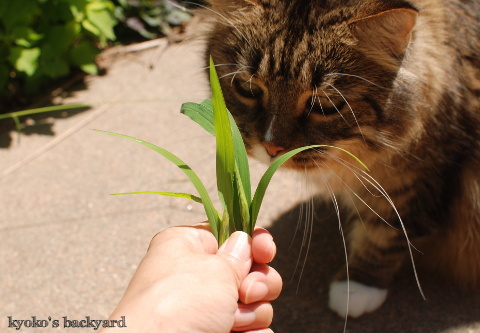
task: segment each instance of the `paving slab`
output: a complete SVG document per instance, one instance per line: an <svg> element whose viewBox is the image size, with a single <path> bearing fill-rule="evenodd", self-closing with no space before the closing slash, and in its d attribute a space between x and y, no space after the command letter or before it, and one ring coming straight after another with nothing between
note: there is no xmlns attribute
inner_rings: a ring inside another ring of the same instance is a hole
<svg viewBox="0 0 480 333"><path fill-rule="evenodd" d="M173 225L192 224L206 219L201 205L178 199L147 195L111 197L111 193L146 190L195 192L188 179L167 160L138 144L92 131L98 129L135 136L159 145L181 156L205 181L209 190L214 191L214 139L189 119L179 114L181 103L189 101L200 101L210 96L202 58L203 43L195 41L122 56L115 59L104 76L88 77L83 84L68 91L61 102L90 104L90 109L35 117L17 143L15 133L1 133L0 145L8 146L0 151L0 332L89 332L93 329L26 328L18 330L8 327L8 317L19 319L82 319L88 316L95 319L106 319L121 297L152 237L159 231ZM275 175L260 215L260 224L270 229L278 244L278 256L273 265L285 278L285 290L275 305L276 316L273 325L275 332L344 332L344 320L327 310L328 281L343 262L343 246L331 205L316 204L312 236L306 261L302 238L309 194L298 175L285 172ZM406 268L383 308L375 313L347 323L346 332L408 332L463 333L480 332L480 293L462 294L449 284L437 280L436 275L424 272L421 277L429 301L421 300L410 267ZM266 167L251 161L254 184ZM303 269L294 270L298 262Z"/></svg>

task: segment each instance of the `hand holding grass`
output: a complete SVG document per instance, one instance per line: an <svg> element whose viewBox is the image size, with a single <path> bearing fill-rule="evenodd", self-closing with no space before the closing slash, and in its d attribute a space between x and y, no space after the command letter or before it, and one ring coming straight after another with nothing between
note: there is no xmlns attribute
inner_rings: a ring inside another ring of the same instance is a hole
<svg viewBox="0 0 480 333"><path fill-rule="evenodd" d="M219 248L216 240L205 223L192 227L177 227L168 229L156 235L152 241L146 255L139 266L122 300L110 319L118 319L122 316L126 317L127 328L116 328L123 333L134 332L187 332L226 333L232 331L249 332L259 330L266 333L273 317L273 310L269 302L278 297L282 284L279 274L266 264L272 260L275 255L275 245L270 234L265 229L257 228L250 239L244 232L236 232ZM108 329L103 332L115 331L115 329Z"/></svg>

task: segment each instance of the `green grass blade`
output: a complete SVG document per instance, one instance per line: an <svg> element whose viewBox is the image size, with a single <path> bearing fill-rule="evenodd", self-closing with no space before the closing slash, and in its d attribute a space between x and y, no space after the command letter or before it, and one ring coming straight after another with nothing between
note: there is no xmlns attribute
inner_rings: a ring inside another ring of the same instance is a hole
<svg viewBox="0 0 480 333"><path fill-rule="evenodd" d="M207 99L205 100L200 104L203 106L207 109L214 111L213 110L213 103L211 99Z"/></svg>
<svg viewBox="0 0 480 333"><path fill-rule="evenodd" d="M245 146L240 132L238 127L235 122L230 112L228 112L232 133L234 145L235 154L235 158L238 169L239 176L241 180L242 187L246 201L249 203L251 202L251 191L250 172L247 154Z"/></svg>
<svg viewBox="0 0 480 333"><path fill-rule="evenodd" d="M213 109L210 104L210 108L202 104L192 103L184 103L181 108L180 112L190 118L202 127L208 132L213 135L215 135L215 131L213 119Z"/></svg>
<svg viewBox="0 0 480 333"><path fill-rule="evenodd" d="M239 171L239 175L242 181L244 191L247 202L251 202L251 189L250 174L247 154L246 151L241 134L230 112L228 112L232 132L235 154L235 158ZM206 130L213 135L215 135L214 123L213 106L211 100L204 100L201 104L191 103L186 103L182 105L181 113L186 115L196 122Z"/></svg>
<svg viewBox="0 0 480 333"><path fill-rule="evenodd" d="M249 211L248 207L251 200L251 190L250 173L247 154L241 134L230 112L228 114L232 133L234 148L235 165L233 209L235 228L239 230L249 230ZM202 104L190 103L185 103L182 107L181 112L189 117L196 122L211 134L215 135L213 106L211 100L205 100Z"/></svg>
<svg viewBox="0 0 480 333"><path fill-rule="evenodd" d="M308 149L320 147L321 146L306 146L291 151L277 158L269 167L262 177L259 182L252 201L250 208L250 222L253 228L255 224L257 219L261 204L265 195L266 190L269 184L271 179L280 166L296 154Z"/></svg>
<svg viewBox="0 0 480 333"><path fill-rule="evenodd" d="M299 148L291 151L277 158L270 166L264 174L259 182L259 183L250 207L250 215L251 221L250 221L252 228L254 227L257 219L261 204L263 200L265 193L270 181L274 174L282 164L295 155L303 151L314 148L332 148L337 149L348 154L361 164L366 170L368 170L367 166L359 159L354 155L345 149L333 146L323 145L312 145Z"/></svg>
<svg viewBox="0 0 480 333"><path fill-rule="evenodd" d="M250 204L250 200L247 200L245 195L244 186L238 170L237 164L235 167L234 188L235 186L234 205L235 205L234 209L236 216L236 221L240 221L240 226L238 227L236 226L237 230L241 230L251 235L253 234L253 230L250 223L250 210L249 212Z"/></svg>
<svg viewBox="0 0 480 333"><path fill-rule="evenodd" d="M236 225L234 219L235 214L233 210L234 206L233 202L234 198L234 178L235 168L234 147L232 133L226 106L223 97L218 77L214 67L213 61L210 57L210 80L212 92L212 103L214 112L214 122L216 141L216 165L217 187L223 207L228 214L229 223Z"/></svg>
<svg viewBox="0 0 480 333"><path fill-rule="evenodd" d="M12 115L12 118L14 121L17 134L17 144L20 144L21 138L21 124L19 119L18 116L14 115Z"/></svg>
<svg viewBox="0 0 480 333"><path fill-rule="evenodd" d="M137 192L117 193L111 195L126 195L147 194L153 194L172 197L178 197L188 199L199 203L203 203L202 199L200 197L190 194L186 193L172 192L165 192L147 191L143 191L141 192Z"/></svg>
<svg viewBox="0 0 480 333"><path fill-rule="evenodd" d="M0 114L0 120L9 118L18 117L36 114L40 113L60 111L75 109L87 109L91 107L90 105L82 104L71 104L69 105L61 105L45 107L26 110L2 114Z"/></svg>
<svg viewBox="0 0 480 333"><path fill-rule="evenodd" d="M224 210L219 225L219 234L218 243L220 247L228 238L234 231L234 228L230 222L230 220L228 214L226 210Z"/></svg>
<svg viewBox="0 0 480 333"><path fill-rule="evenodd" d="M327 148L331 148L339 150L347 154L353 158L364 168L369 172L370 172L369 168L356 156L347 150L339 147L326 145L321 145L321 147Z"/></svg>
<svg viewBox="0 0 480 333"><path fill-rule="evenodd" d="M219 237L220 218L218 213L214 207L209 195L204 185L194 171L179 158L173 154L164 149L145 141L132 137L120 134L105 131L95 130L96 131L126 139L140 144L160 154L172 162L183 171L186 176L190 179L197 190L203 202L204 208L213 232L218 241Z"/></svg>

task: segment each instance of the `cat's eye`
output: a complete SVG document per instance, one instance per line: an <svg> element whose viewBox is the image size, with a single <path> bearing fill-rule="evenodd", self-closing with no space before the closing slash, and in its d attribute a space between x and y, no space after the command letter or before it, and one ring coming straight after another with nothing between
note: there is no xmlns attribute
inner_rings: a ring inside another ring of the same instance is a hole
<svg viewBox="0 0 480 333"><path fill-rule="evenodd" d="M262 89L258 86L250 81L244 81L240 79L236 79L233 81L233 85L237 93L241 96L245 98L252 99L260 99L263 93Z"/></svg>
<svg viewBox="0 0 480 333"><path fill-rule="evenodd" d="M342 98L328 97L320 97L316 96L311 98L307 103L305 112L307 116L312 115L310 114L325 116L325 117L341 113L339 112L345 107L346 101Z"/></svg>

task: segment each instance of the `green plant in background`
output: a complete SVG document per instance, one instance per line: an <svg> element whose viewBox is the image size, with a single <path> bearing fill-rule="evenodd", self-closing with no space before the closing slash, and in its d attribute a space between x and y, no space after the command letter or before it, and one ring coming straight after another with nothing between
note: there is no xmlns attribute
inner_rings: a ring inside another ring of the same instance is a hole
<svg viewBox="0 0 480 333"><path fill-rule="evenodd" d="M113 14L114 6L110 0L16 0L12 1L1 0L0 8L0 95L9 98L15 95L30 94L36 93L42 85L53 79L68 75L72 68L79 68L88 74L97 74L97 69L95 58L101 48L107 47L107 42L117 39L113 29L117 22Z"/></svg>
<svg viewBox="0 0 480 333"><path fill-rule="evenodd" d="M177 26L187 21L191 18L191 14L174 5L173 1L167 0L113 0L116 6L115 11L115 16L122 23L117 26L116 30L119 30L118 36L123 36L130 35L125 30L133 31L146 39L153 39L161 36L170 34L173 26Z"/></svg>
<svg viewBox="0 0 480 333"><path fill-rule="evenodd" d="M212 93L212 100L207 100L200 104L192 103L187 103L182 106L182 112L200 125L210 133L216 136L216 171L218 195L223 209L221 213L215 209L209 194L200 179L190 167L179 158L164 149L142 140L120 134L101 131L101 132L120 137L136 142L162 155L178 166L192 182L198 192L199 196L185 193L171 192L156 192L152 191L121 193L121 195L128 194L139 194L148 193L189 199L203 204L211 228L220 245L236 230L243 231L252 234L266 190L274 174L280 166L297 153L310 149L324 147L336 148L355 158L363 167L367 168L360 160L344 149L322 145L314 145L298 148L280 156L271 164L260 180L252 198L248 159L245 148L239 129L226 107L218 77L212 60L210 60L210 78Z"/></svg>

